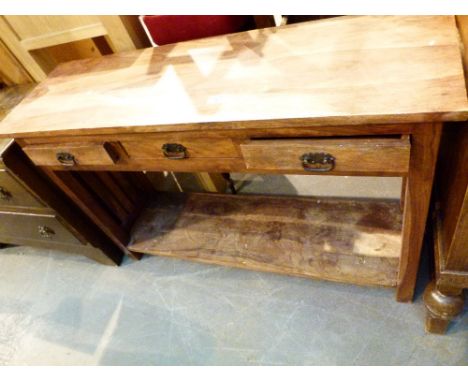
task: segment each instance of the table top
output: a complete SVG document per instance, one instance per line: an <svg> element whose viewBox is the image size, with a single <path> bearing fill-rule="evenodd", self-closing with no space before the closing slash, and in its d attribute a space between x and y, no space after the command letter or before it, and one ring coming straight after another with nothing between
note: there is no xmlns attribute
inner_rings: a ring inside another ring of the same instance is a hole
<svg viewBox="0 0 468 382"><path fill-rule="evenodd" d="M0 136L29 137L111 133L179 131L193 130L325 126L329 125L468 120L468 103L457 30L454 16L361 16L334 18L221 36L65 63L60 65L0 123Z"/></svg>

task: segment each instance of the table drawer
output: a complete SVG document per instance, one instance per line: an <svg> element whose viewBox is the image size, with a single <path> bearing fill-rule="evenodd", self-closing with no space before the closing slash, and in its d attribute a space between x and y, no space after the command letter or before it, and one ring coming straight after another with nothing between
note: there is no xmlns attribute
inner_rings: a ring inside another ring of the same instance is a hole
<svg viewBox="0 0 468 382"><path fill-rule="evenodd" d="M231 139L173 139L147 138L149 139L121 142L130 159L167 159L169 160L197 158L235 158L241 156Z"/></svg>
<svg viewBox="0 0 468 382"><path fill-rule="evenodd" d="M329 139L280 139L252 140L240 146L247 169L259 171L282 171L299 173L322 174L326 173L339 174L356 174L399 175L408 173L410 150L409 138L405 136L401 138L351 138Z"/></svg>
<svg viewBox="0 0 468 382"><path fill-rule="evenodd" d="M22 241L27 241L33 243L37 241L43 241L63 243L74 244L81 244L81 242L57 220L56 216L51 215L24 213L10 212L0 212L0 240L11 243L15 243L15 239Z"/></svg>
<svg viewBox="0 0 468 382"><path fill-rule="evenodd" d="M59 166L70 167L84 165L111 165L117 162L119 158L118 152L115 148L116 143L103 142L105 143L79 143L43 145L32 145L24 147L24 150L31 160L38 166Z"/></svg>
<svg viewBox="0 0 468 382"><path fill-rule="evenodd" d="M4 206L27 207L44 207L44 205L37 199L12 176L8 171L0 169L0 207Z"/></svg>

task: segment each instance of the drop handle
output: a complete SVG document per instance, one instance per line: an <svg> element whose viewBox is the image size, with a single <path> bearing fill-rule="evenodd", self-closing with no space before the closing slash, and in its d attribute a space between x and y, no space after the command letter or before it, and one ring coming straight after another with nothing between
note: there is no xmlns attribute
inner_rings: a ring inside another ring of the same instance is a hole
<svg viewBox="0 0 468 382"><path fill-rule="evenodd" d="M167 143L162 146L162 150L165 157L169 159L174 159L176 160L180 159L184 159L188 157L187 148L184 146L180 144L176 143Z"/></svg>
<svg viewBox="0 0 468 382"><path fill-rule="evenodd" d="M12 198L12 194L6 189L5 188L0 186L0 200L4 200L7 201L11 199Z"/></svg>
<svg viewBox="0 0 468 382"><path fill-rule="evenodd" d="M316 153L306 153L301 156L300 159L302 166L305 171L314 172L327 172L332 170L335 166L335 158L331 154L320 152Z"/></svg>
<svg viewBox="0 0 468 382"><path fill-rule="evenodd" d="M57 153L56 154L56 158L61 165L66 166L73 166L77 164L77 162L74 155L70 153L66 152L59 152Z"/></svg>
<svg viewBox="0 0 468 382"><path fill-rule="evenodd" d="M47 226L38 226L38 231L41 237L46 238L50 238L55 235L55 231L51 228Z"/></svg>

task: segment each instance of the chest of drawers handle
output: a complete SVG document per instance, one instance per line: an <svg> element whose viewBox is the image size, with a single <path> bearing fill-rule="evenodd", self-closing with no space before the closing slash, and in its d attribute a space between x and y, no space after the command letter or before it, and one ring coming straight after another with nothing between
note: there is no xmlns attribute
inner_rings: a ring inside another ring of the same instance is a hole
<svg viewBox="0 0 468 382"><path fill-rule="evenodd" d="M46 238L50 238L55 235L55 231L51 228L47 226L40 225L39 227L38 225L38 231L41 237Z"/></svg>
<svg viewBox="0 0 468 382"><path fill-rule="evenodd" d="M7 190L4 188L0 186L0 200L10 200L12 198L12 194Z"/></svg>
<svg viewBox="0 0 468 382"><path fill-rule="evenodd" d="M64 166L72 166L76 165L76 160L73 154L71 154L67 152L58 152L56 155L57 160Z"/></svg>
<svg viewBox="0 0 468 382"><path fill-rule="evenodd" d="M187 151L186 147L180 144L176 143L165 143L167 144L163 144L162 149L164 156L169 159L183 159L187 158Z"/></svg>
<svg viewBox="0 0 468 382"><path fill-rule="evenodd" d="M331 154L320 152L315 153L309 153L303 154L300 158L304 170L312 172L327 172L332 170L335 166L335 158Z"/></svg>

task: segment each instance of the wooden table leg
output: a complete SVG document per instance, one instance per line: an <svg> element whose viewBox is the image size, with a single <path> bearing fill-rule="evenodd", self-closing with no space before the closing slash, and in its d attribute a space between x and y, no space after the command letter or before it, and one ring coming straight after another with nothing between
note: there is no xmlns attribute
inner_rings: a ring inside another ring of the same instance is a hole
<svg viewBox="0 0 468 382"><path fill-rule="evenodd" d="M463 294L463 290L459 288L454 288L447 290L437 286L435 281L433 281L426 287L423 298L427 310L426 323L425 327L427 332L437 334L444 334L446 331L451 321L463 311L464 301Z"/></svg>
<svg viewBox="0 0 468 382"><path fill-rule="evenodd" d="M399 282L397 288L397 300L401 302L410 302L413 297L425 229L429 206L436 163L442 127L442 123L415 124L411 137L411 145L410 166L407 181L404 206L402 246L399 274Z"/></svg>

